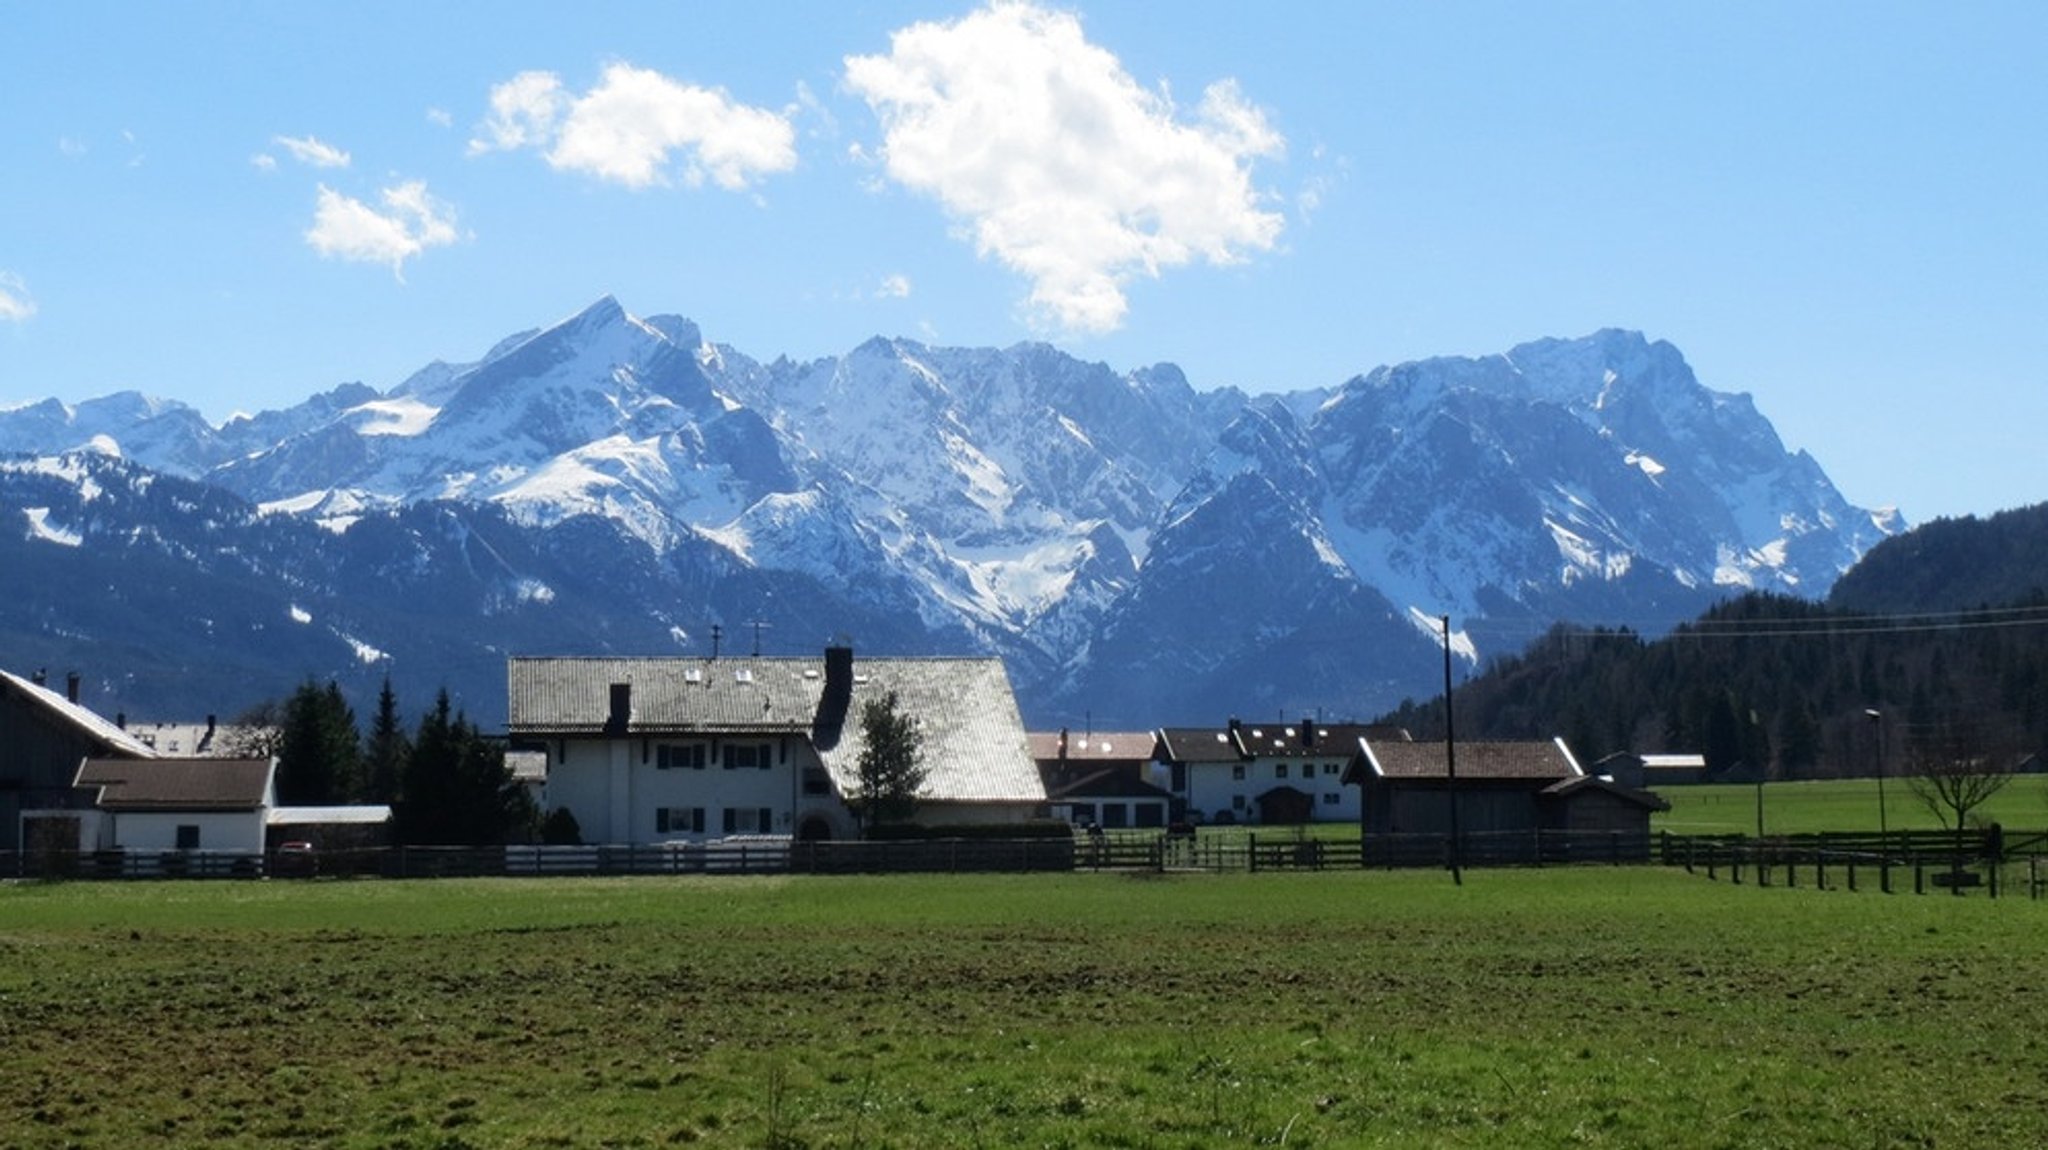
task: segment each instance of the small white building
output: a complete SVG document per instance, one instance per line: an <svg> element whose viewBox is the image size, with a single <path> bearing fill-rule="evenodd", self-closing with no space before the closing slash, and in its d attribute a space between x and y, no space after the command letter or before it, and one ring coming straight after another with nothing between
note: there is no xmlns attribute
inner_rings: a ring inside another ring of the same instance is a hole
<svg viewBox="0 0 2048 1150"><path fill-rule="evenodd" d="M545 761L530 768L545 781L547 804L570 811L585 843L703 842L738 835L772 835L811 839L849 839L859 831L844 798L857 794L862 708L867 701L895 692L899 711L919 724L926 776L916 821L937 824L1022 822L1047 801L1002 662L991 658L855 658L851 647L835 646L816 657L668 658L513 658L508 665L508 730L515 752L541 752Z"/></svg>
<svg viewBox="0 0 2048 1150"><path fill-rule="evenodd" d="M268 813L274 804L274 759L157 759L86 759L81 765L74 785L93 793L93 811L80 821L81 851L114 850L149 852L190 851L263 853Z"/></svg>

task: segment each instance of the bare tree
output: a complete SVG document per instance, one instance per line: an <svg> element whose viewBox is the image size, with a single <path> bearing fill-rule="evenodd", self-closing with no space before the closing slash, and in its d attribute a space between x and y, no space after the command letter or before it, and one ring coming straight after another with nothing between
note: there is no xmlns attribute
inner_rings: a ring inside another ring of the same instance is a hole
<svg viewBox="0 0 2048 1150"><path fill-rule="evenodd" d="M1912 737L1908 746L1908 783L1911 790L1956 836L1960 856L1963 836L1972 813L2011 782L2020 758L2006 743L1989 736L1982 727L1965 721L1946 720Z"/></svg>

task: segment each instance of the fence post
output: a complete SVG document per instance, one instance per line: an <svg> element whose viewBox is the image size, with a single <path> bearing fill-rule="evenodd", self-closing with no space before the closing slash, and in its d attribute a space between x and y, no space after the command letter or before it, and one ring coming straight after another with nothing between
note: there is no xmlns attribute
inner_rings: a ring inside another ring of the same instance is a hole
<svg viewBox="0 0 2048 1150"><path fill-rule="evenodd" d="M1914 891L1915 895L1924 894L1924 860L1917 854L1913 857L1914 873Z"/></svg>

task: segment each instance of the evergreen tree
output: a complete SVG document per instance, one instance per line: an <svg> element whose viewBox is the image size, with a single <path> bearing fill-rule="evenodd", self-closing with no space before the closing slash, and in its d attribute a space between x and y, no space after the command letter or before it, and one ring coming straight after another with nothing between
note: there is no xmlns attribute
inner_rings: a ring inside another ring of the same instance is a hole
<svg viewBox="0 0 2048 1150"><path fill-rule="evenodd" d="M446 689L439 691L434 708L422 717L405 768L397 816L399 841L417 845L486 845L531 839L538 822L537 812L526 790L514 780L505 762L503 748L489 741L461 712L452 713Z"/></svg>
<svg viewBox="0 0 2048 1150"><path fill-rule="evenodd" d="M372 803L385 804L395 803L399 797L406 763L411 751L411 744L399 721L395 696L387 675L379 694L377 710L370 730L366 752L366 772L365 799Z"/></svg>
<svg viewBox="0 0 2048 1150"><path fill-rule="evenodd" d="M909 821L916 811L918 793L929 772L922 762L922 733L913 717L901 712L897 693L892 690L863 704L861 714L863 744L858 760L859 791L848 803L866 827Z"/></svg>
<svg viewBox="0 0 2048 1150"><path fill-rule="evenodd" d="M361 776L360 740L353 713L336 683L330 681L324 689L308 678L283 705L278 745L277 796L280 805L318 806L343 804L355 797Z"/></svg>

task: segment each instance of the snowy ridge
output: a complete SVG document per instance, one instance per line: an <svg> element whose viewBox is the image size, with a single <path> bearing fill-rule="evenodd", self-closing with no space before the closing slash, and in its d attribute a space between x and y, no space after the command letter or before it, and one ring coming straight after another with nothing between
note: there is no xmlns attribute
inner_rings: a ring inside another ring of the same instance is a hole
<svg viewBox="0 0 2048 1150"><path fill-rule="evenodd" d="M1034 707L1096 709L1144 725L1172 717L1212 722L1256 675L1273 705L1360 713L1420 690L1439 615L1460 619L1455 650L1471 661L1489 655L1486 620L1574 617L1654 628L1732 588L1820 595L1871 545L1905 526L1895 512L1847 505L1812 458L1788 451L1747 396L1702 387L1675 348L1626 330L1531 342L1496 355L1432 359L1377 368L1339 387L1258 398L1195 391L1171 364L1120 373L1037 344L966 350L877 337L838 357L760 363L675 316L634 317L609 296L556 324L506 338L473 363L431 363L388 391L347 383L295 407L208 425L184 405L127 393L72 406L47 401L0 411L0 448L36 458L0 463L0 477L40 478L90 502L103 460L121 459L138 498L151 472L200 482L247 500L250 524L299 525L342 549L411 550L365 563L365 578L452 560L477 581L475 610L504 626L553 618L609 594L634 616L615 625L666 648L745 621L832 634L853 621L916 648L1003 653ZM58 499L23 495L16 522L33 543L92 549ZM401 659L409 639L348 624L347 650ZM348 616L293 602L320 622ZM205 542L165 543L201 555Z"/></svg>

